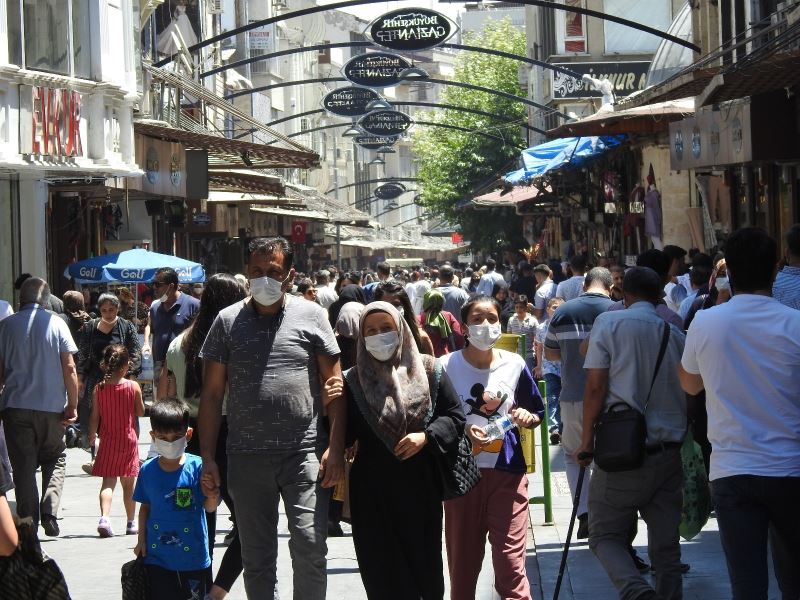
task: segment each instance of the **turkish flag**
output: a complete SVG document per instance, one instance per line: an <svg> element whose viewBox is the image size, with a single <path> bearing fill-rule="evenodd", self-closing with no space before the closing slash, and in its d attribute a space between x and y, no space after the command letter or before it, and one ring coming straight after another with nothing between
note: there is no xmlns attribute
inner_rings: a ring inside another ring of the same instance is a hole
<svg viewBox="0 0 800 600"><path fill-rule="evenodd" d="M306 242L306 236L307 222L303 221L294 221L292 224L292 237L291 241L294 243L301 243L301 244Z"/></svg>
<svg viewBox="0 0 800 600"><path fill-rule="evenodd" d="M463 242L463 236L459 233L454 231L451 235L451 243L455 245L459 244Z"/></svg>

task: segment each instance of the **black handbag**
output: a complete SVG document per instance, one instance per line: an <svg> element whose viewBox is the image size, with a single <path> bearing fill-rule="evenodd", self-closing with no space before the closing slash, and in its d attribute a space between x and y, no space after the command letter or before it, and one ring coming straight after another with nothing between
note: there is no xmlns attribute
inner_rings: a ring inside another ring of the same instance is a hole
<svg viewBox="0 0 800 600"><path fill-rule="evenodd" d="M128 562L122 565L121 570L121 578L122 596L123 600L147 600L148 596L147 591L147 579L146 570L143 557L139 556L134 560Z"/></svg>
<svg viewBox="0 0 800 600"><path fill-rule="evenodd" d="M644 463L647 428L645 416L651 393L668 345L670 328L669 324L665 322L659 353L643 412L623 402L613 403L598 419L595 425L594 461L598 467L607 472L625 471L638 468Z"/></svg>
<svg viewBox="0 0 800 600"><path fill-rule="evenodd" d="M20 541L18 549L9 557L0 557L0 598L18 600L71 600L63 573L53 559L49 558L42 550L30 517L20 520L16 523Z"/></svg>
<svg viewBox="0 0 800 600"><path fill-rule="evenodd" d="M432 449L436 467L438 472L443 501L463 496L476 486L481 477L480 470L472 453L472 444L465 431L462 431L455 448L446 452L440 452ZM435 393L432 393L432 409L438 397L439 385L442 371L441 364L437 361L433 371L433 382L431 387L435 389Z"/></svg>

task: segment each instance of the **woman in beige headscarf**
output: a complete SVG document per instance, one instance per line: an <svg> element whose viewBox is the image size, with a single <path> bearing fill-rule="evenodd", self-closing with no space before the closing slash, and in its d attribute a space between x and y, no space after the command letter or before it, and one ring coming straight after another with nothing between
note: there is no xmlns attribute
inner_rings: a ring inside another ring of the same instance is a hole
<svg viewBox="0 0 800 600"><path fill-rule="evenodd" d="M453 452L464 429L465 418L460 400L433 357L420 354L407 323L390 303L378 301L366 306L360 319L356 365L345 373L345 393L348 399L348 446L357 440L359 445L350 477L350 498L354 544L363 583L370 599L403 598L442 600L444 589L441 545L442 523L442 494L435 459L435 453Z"/></svg>

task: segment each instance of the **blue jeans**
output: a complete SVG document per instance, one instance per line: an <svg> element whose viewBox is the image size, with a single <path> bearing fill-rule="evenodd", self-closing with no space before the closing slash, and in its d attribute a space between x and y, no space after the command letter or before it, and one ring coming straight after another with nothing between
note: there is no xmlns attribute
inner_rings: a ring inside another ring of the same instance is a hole
<svg viewBox="0 0 800 600"><path fill-rule="evenodd" d="M560 409L559 398L561 390L561 377L554 374L545 374L544 379L546 383L546 389L548 428L548 432L562 431L562 426L560 414Z"/></svg>
<svg viewBox="0 0 800 600"><path fill-rule="evenodd" d="M771 546L774 569L783 600L800 598L800 570L798 566L797 554L800 547L800 520L797 515L797 508L800 504L800 477L773 477L746 475L740 475L717 479L712 482L712 493L731 583L733 600L766 600L768 596L768 584L767 545Z"/></svg>

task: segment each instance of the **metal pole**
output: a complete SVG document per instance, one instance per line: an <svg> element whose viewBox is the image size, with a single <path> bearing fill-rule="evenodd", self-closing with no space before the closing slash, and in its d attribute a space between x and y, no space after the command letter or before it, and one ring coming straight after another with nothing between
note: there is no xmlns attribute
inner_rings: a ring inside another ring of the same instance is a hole
<svg viewBox="0 0 800 600"><path fill-rule="evenodd" d="M337 164L337 136L335 132L332 136L333 142L333 154L334 176L334 187L335 197L338 203L340 195L339 176ZM341 225L338 221L336 224L336 246L337 268L340 274L342 270L341 243Z"/></svg>
<svg viewBox="0 0 800 600"><path fill-rule="evenodd" d="M545 517L544 525L554 525L552 505L551 474L549 448L549 434L547 426L547 419L548 411L546 391L546 383L539 380L538 385L545 409L545 414L543 422L539 427L541 438L540 446L541 452L542 475L543 481L543 496L531 497L528 504L543 504Z"/></svg>

